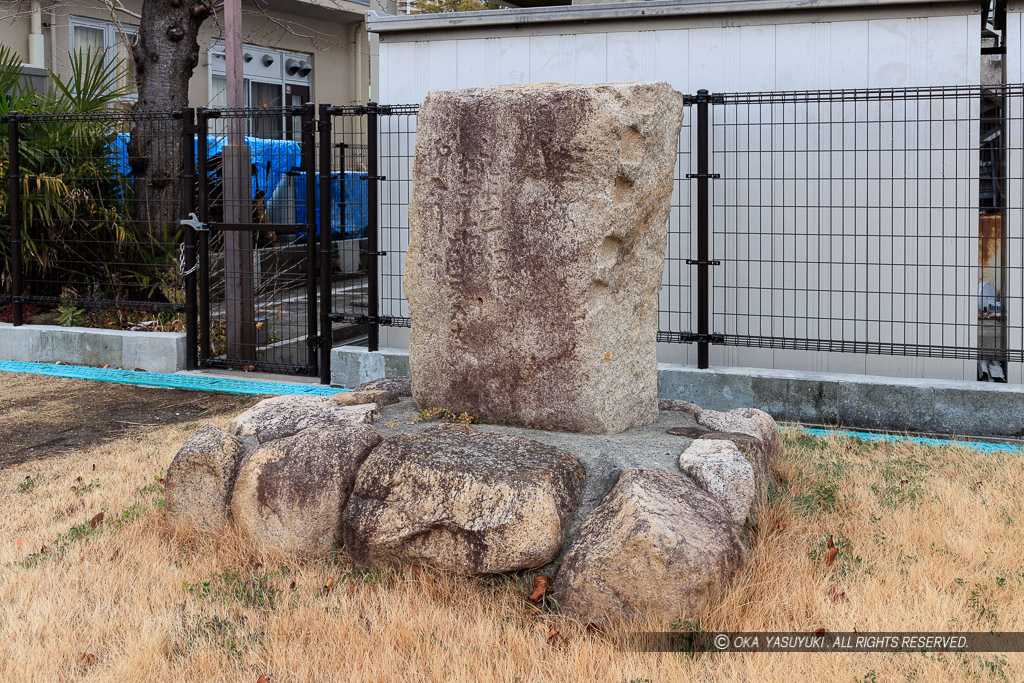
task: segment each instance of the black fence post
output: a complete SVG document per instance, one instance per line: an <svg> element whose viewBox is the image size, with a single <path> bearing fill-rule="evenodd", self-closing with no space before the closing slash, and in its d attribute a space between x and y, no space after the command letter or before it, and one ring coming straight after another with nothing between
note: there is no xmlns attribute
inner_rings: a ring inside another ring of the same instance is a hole
<svg viewBox="0 0 1024 683"><path fill-rule="evenodd" d="M9 159L8 170L8 192L7 203L10 222L10 244L11 256L10 263L12 324L19 327L24 323L21 299L23 292L22 252L22 234L20 212L20 170L19 127L17 114L12 112L7 118Z"/></svg>
<svg viewBox="0 0 1024 683"><path fill-rule="evenodd" d="M306 245L307 325L307 365L315 375L318 367L318 342L317 335L318 315L316 278L317 274L316 242L317 226L317 205L316 198L317 190L315 145L316 141L315 120L315 106L311 101L302 106L302 163L305 176Z"/></svg>
<svg viewBox="0 0 1024 683"><path fill-rule="evenodd" d="M209 248L209 231L205 229L199 232L198 257L198 304L199 326L199 366L205 366L211 355L210 320ZM197 193L197 217L205 226L209 221L209 201L208 148L208 111L204 108L199 108L196 112L196 124L197 174L198 178Z"/></svg>
<svg viewBox="0 0 1024 683"><path fill-rule="evenodd" d="M319 360L320 384L329 385L331 381L330 359L333 342L333 333L331 319L333 298L332 237L332 206L333 200L332 185L332 118L329 105L320 103L318 114L320 199L319 204L320 255L320 298L319 319L320 331ZM340 146L340 214L344 231L345 201L345 152L347 145Z"/></svg>
<svg viewBox="0 0 1024 683"><path fill-rule="evenodd" d="M378 190L379 186L378 165L379 142L378 137L378 122L379 110L376 102L369 102L367 108L367 247L368 257L367 290L369 327L367 350L371 352L379 351L379 299L378 282L380 266L379 261L378 210Z"/></svg>
<svg viewBox="0 0 1024 683"><path fill-rule="evenodd" d="M698 90L696 99L697 113L697 171L695 175L697 182L697 290L698 304L697 308L698 368L705 369L709 367L709 341L710 336L709 317L709 183L709 148L708 109L709 95L707 90Z"/></svg>
<svg viewBox="0 0 1024 683"><path fill-rule="evenodd" d="M191 226L184 226L183 243L183 286L185 291L186 355L186 368L193 371L198 365L196 278L197 263L196 244L196 229ZM184 172L183 176L183 219L195 212L196 195L195 158L196 141L195 136L195 112L193 108L182 108L182 155Z"/></svg>

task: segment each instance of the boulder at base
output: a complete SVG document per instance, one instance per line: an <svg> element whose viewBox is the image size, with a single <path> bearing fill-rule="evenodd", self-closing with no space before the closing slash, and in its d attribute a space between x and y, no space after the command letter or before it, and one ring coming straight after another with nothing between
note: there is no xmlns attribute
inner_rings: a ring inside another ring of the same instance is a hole
<svg viewBox="0 0 1024 683"><path fill-rule="evenodd" d="M773 418L763 411L751 408L741 408L725 412L706 409L686 401L667 399L661 399L660 410L688 413L700 426L691 433L683 433L690 430L670 431L698 439L723 440L731 441L748 461L753 469L755 484L755 494L747 520L753 527L758 525L761 513L768 501L773 469L783 454L782 438L777 424Z"/></svg>
<svg viewBox="0 0 1024 683"><path fill-rule="evenodd" d="M232 517L236 528L268 547L288 552L313 553L330 550L340 538L342 511L349 497L358 469L371 451L384 438L370 425L349 423L323 428L309 428L295 435L273 441L258 448L243 462L236 480L231 502Z"/></svg>
<svg viewBox="0 0 1024 683"><path fill-rule="evenodd" d="M356 562L365 566L386 559L427 563L469 574L506 572L546 565L557 557L584 484L585 470L573 456L552 446L521 437L491 433L477 433L465 427L439 426L421 434L392 436L376 449L362 466L343 518L345 547Z"/></svg>
<svg viewBox="0 0 1024 683"><path fill-rule="evenodd" d="M678 141L685 98L665 82L591 84L541 83L430 92L420 107L409 209L410 240L403 283L413 324L408 338L415 401L421 409L440 408L485 418L491 423L570 432L615 433L657 420L657 320Z"/></svg>
<svg viewBox="0 0 1024 683"><path fill-rule="evenodd" d="M755 480L752 466L732 441L701 438L692 442L679 458L679 466L682 471L693 479L699 486L724 504L736 524L744 524L747 520L755 496Z"/></svg>
<svg viewBox="0 0 1024 683"><path fill-rule="evenodd" d="M743 550L727 508L686 477L657 470L627 469L598 507L586 518L569 546L554 586L554 597L563 612L586 623L604 624L622 617L646 615L667 626L674 620L687 618L718 597L743 561Z"/></svg>
<svg viewBox="0 0 1024 683"><path fill-rule="evenodd" d="M169 467L166 478L165 493L168 519L175 527L220 530L229 524L229 506L232 487L239 464L246 450L239 439L214 425L208 424L201 427L186 440Z"/></svg>
<svg viewBox="0 0 1024 683"><path fill-rule="evenodd" d="M357 386L353 390L354 392L373 391L384 391L394 393L401 397L412 397L412 377L407 376L396 376L380 378L363 383Z"/></svg>
<svg viewBox="0 0 1024 683"><path fill-rule="evenodd" d="M235 435L242 437L255 437L259 443L264 444L273 440L293 435L309 427L325 427L342 424L368 423L376 417L377 405L372 403L350 406L334 401L327 397L303 395L285 395L263 400L239 415L232 424Z"/></svg>
<svg viewBox="0 0 1024 683"><path fill-rule="evenodd" d="M330 397L330 400L347 406L355 406L373 403L380 407L387 406L395 403L400 399L399 395L395 392L379 390L355 390L351 391L340 392Z"/></svg>

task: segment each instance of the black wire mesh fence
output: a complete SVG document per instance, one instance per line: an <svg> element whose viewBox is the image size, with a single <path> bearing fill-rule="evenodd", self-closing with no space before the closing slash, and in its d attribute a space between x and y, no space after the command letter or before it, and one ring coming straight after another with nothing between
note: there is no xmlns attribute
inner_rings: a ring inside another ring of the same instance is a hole
<svg viewBox="0 0 1024 683"><path fill-rule="evenodd" d="M819 352L898 355L978 361L980 376L1006 378L1008 362L1024 362L1024 261L1021 219L1024 163L1024 86L711 94L691 96L679 144L659 314L659 341L697 345L699 365L708 364L708 347L725 346ZM402 287L418 106L370 105L223 110L150 114L42 115L3 121L8 147L13 130L18 154L5 154L4 266L0 321L20 307L23 318L73 324L99 312L120 318L118 325L188 325L190 278L196 279L199 364L312 374L327 367L331 345L362 343L377 349L379 326L408 327L411 323ZM196 231L178 223L194 210ZM12 206L23 231L11 233ZM179 153L191 142L195 156Z"/></svg>
<svg viewBox="0 0 1024 683"><path fill-rule="evenodd" d="M331 287L325 291L331 300L331 344L366 343L375 326L370 324L369 279L371 260L369 250L371 213L368 207L370 152L367 133L368 123L367 107L359 106L327 107L320 118L329 117L330 133L326 139L322 129L320 138L321 154L329 156L332 188L331 199L334 225L338 227L333 236Z"/></svg>
<svg viewBox="0 0 1024 683"><path fill-rule="evenodd" d="M1023 361L1024 274L1020 245L1023 86L985 87L953 87L721 94L692 96L680 138L659 314L659 341L724 346L979 360L979 374L1005 379L1007 361ZM379 202L379 325L409 325L401 279L408 228L407 206L415 138L415 107L389 107L378 112Z"/></svg>
<svg viewBox="0 0 1024 683"><path fill-rule="evenodd" d="M718 343L732 346L982 360L981 372L1005 377L1005 361L1024 361L1019 339L1022 290L1009 284L1021 279L1019 163L1012 172L1007 163L1021 154L1021 86L987 88L958 87L729 94L718 96L710 108L710 167L719 177L710 181L712 255L722 263L713 269L710 287L711 329Z"/></svg>
<svg viewBox="0 0 1024 683"><path fill-rule="evenodd" d="M144 116L129 112L11 115L3 120L4 176L0 253L3 257L3 299L0 303L0 320L127 329L184 331L185 288L179 267L184 237L175 212L191 189L180 158L182 115L178 111L150 113Z"/></svg>
<svg viewBox="0 0 1024 683"><path fill-rule="evenodd" d="M315 165L316 150L313 105L294 107L199 111L197 141L206 148L199 153L199 222L204 228L200 243L200 364L204 366L299 374L317 373L318 315L316 290L319 181Z"/></svg>

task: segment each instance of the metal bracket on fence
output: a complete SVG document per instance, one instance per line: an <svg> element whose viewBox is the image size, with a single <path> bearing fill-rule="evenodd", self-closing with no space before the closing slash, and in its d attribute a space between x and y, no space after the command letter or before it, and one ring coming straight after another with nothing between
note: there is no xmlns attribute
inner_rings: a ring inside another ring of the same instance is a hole
<svg viewBox="0 0 1024 683"><path fill-rule="evenodd" d="M197 231L209 231L209 227L199 219L195 213L189 212L189 218L180 220L179 224L187 226Z"/></svg>
<svg viewBox="0 0 1024 683"><path fill-rule="evenodd" d="M361 250L360 253L362 255L381 256L385 256L389 252L383 251L375 251Z"/></svg>
<svg viewBox="0 0 1024 683"><path fill-rule="evenodd" d="M702 178L715 179L720 179L721 175L718 173L687 173L686 176L687 179L698 179Z"/></svg>
<svg viewBox="0 0 1024 683"><path fill-rule="evenodd" d="M701 90L695 95L684 95L684 105L689 105L703 103L724 104L725 100L724 95L718 94L712 94L705 90Z"/></svg>
<svg viewBox="0 0 1024 683"><path fill-rule="evenodd" d="M712 260L690 259L686 259L685 262L688 265L694 265L698 266L702 265L713 266L717 266L721 265L721 260Z"/></svg>
<svg viewBox="0 0 1024 683"><path fill-rule="evenodd" d="M682 333L681 337L682 343L703 343L716 344L720 345L725 343L725 336L721 334Z"/></svg>
<svg viewBox="0 0 1024 683"><path fill-rule="evenodd" d="M367 324L382 325L386 326L390 324L391 320L389 316L371 316L360 314L332 313L330 317L334 321L355 324Z"/></svg>
<svg viewBox="0 0 1024 683"><path fill-rule="evenodd" d="M379 175L375 175L371 176L367 175L362 178L367 181L371 180L382 181L388 180L386 176Z"/></svg>

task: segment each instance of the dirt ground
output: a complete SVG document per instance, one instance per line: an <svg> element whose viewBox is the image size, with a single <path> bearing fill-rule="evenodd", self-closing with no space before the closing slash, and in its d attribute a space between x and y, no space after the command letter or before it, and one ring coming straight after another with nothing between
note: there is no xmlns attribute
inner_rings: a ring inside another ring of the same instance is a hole
<svg viewBox="0 0 1024 683"><path fill-rule="evenodd" d="M142 387L114 383L0 372L0 470L12 464L87 448L169 425L194 422L216 416L237 413L263 397L173 389Z"/></svg>

